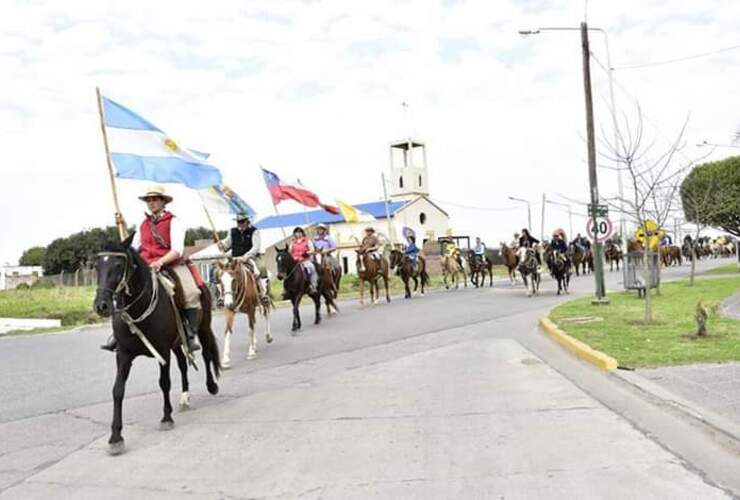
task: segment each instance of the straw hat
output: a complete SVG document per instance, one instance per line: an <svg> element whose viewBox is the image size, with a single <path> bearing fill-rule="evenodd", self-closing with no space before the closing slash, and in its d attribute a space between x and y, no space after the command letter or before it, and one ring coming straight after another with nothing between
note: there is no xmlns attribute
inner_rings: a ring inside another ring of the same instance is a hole
<svg viewBox="0 0 740 500"><path fill-rule="evenodd" d="M159 185L151 186L145 194L139 197L140 200L145 201L149 197L159 197L163 199L165 203L169 203L173 201L172 197L166 194L164 186Z"/></svg>
<svg viewBox="0 0 740 500"><path fill-rule="evenodd" d="M324 223L319 223L316 227L316 229L323 229L328 231L328 229L327 225L323 224Z"/></svg>

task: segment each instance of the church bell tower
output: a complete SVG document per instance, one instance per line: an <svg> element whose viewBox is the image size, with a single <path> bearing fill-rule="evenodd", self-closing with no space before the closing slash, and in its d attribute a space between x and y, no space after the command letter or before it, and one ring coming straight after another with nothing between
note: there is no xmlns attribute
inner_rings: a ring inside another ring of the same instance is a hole
<svg viewBox="0 0 740 500"><path fill-rule="evenodd" d="M420 195L429 195L426 150L424 143L408 138L408 139L392 143L390 147L390 180L391 190L390 197L401 200L410 199Z"/></svg>

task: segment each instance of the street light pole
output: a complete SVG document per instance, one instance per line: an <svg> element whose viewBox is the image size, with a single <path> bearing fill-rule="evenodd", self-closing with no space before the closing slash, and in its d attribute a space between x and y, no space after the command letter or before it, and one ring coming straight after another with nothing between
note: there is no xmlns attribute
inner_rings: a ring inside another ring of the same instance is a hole
<svg viewBox="0 0 740 500"><path fill-rule="evenodd" d="M600 32L604 37L606 55L608 83L609 87L610 105L610 111L612 118L615 151L618 147L619 143L618 125L614 92L613 74L614 70L611 63L610 49L608 35L604 29L596 27L587 27L587 31L595 31ZM624 201L624 191L622 175L622 170L619 165L616 165L618 179L619 207L620 212L619 219L620 236L623 243L623 250L626 254L626 244L627 240L625 236ZM578 31L582 28L566 27L542 27L532 30L519 30L519 35L526 36L539 34L543 31Z"/></svg>
<svg viewBox="0 0 740 500"><path fill-rule="evenodd" d="M597 217L599 199L596 160L594 122L590 67L590 55L587 23L582 22L580 26L581 34L583 69L584 88L586 115L587 143L591 208L591 216L593 223L594 250L593 255L596 293L594 303L608 303L605 293L602 254L602 246L599 240Z"/></svg>
<svg viewBox="0 0 740 500"><path fill-rule="evenodd" d="M513 201L517 201L525 203L527 205L528 217L528 224L527 228L530 233L531 233L532 229L531 216L531 205L529 201L524 199L509 196L509 199Z"/></svg>

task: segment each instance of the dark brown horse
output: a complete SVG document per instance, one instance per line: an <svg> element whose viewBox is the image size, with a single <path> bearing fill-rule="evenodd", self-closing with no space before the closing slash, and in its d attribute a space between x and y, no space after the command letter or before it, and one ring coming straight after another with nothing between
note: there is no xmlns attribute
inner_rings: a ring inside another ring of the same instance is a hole
<svg viewBox="0 0 740 500"><path fill-rule="evenodd" d="M341 278L341 268L334 266L332 260L320 252L314 262L318 275L318 288L321 295L324 299L328 317L332 315L332 309L336 312L340 312L336 302Z"/></svg>
<svg viewBox="0 0 740 500"><path fill-rule="evenodd" d="M277 272L278 280L283 281L284 294L284 298L291 301L293 313L293 319L291 331L295 332L301 328L302 324L300 316L300 303L304 295L308 295L314 301L315 309L315 319L314 324L319 324L321 321L321 314L320 310L321 302L321 294L319 290L314 293L310 293L310 282L308 278L304 273L303 266L292 257L287 246L282 249L276 248L277 252L276 256Z"/></svg>
<svg viewBox="0 0 740 500"><path fill-rule="evenodd" d="M556 280L558 284L558 289L557 294L560 295L562 291L567 294L569 293L569 286L571 275L571 265L566 255L556 250L548 249L545 255L546 261L552 275Z"/></svg>
<svg viewBox="0 0 740 500"><path fill-rule="evenodd" d="M256 313L258 306L265 321L266 332L265 337L267 343L274 341L271 334L270 313L274 306L269 297L265 295L264 300L260 300L257 285L257 279L253 271L246 265L237 260L232 260L225 264L219 262L218 266L221 274L220 279L224 292L225 321L224 344L223 355L221 364L223 368L230 368L230 346L236 314L242 313L247 315L249 331L249 349L247 359L254 359L257 353L256 322Z"/></svg>
<svg viewBox="0 0 740 500"><path fill-rule="evenodd" d="M414 283L414 292L416 292L421 283L421 290L420 292L423 296L425 287L429 281L429 277L426 271L426 262L422 257L418 257L417 264L407 255L398 250L391 250L390 265L391 269L397 269L405 287L405 298L411 298L412 295L409 283L412 279Z"/></svg>
<svg viewBox="0 0 740 500"><path fill-rule="evenodd" d="M618 272L620 269L620 263L623 259L623 253L621 248L612 240L608 239L605 243L604 249L604 253L606 261L610 264L610 271L614 271L613 270L615 263Z"/></svg>
<svg viewBox="0 0 740 500"><path fill-rule="evenodd" d="M186 358L181 349L181 338L178 333L179 315L165 285L131 246L133 233L125 241L106 244L103 251L98 254L97 261L98 281L94 303L95 311L102 317L112 317L113 334L118 343L116 353L117 373L113 391L114 410L109 443L109 454L121 454L124 450L124 440L122 436L122 406L126 384L134 358L141 356L156 357L160 364L159 384L164 400L164 414L159 425L164 431L174 426L169 392L171 387L170 370L170 352L174 351L182 377L182 391L181 406L188 406L189 400ZM202 346L208 392L215 395L219 389L215 380L220 374L220 367L217 342L211 328L211 299L207 288L204 284L200 289L201 319L196 331Z"/></svg>
<svg viewBox="0 0 740 500"><path fill-rule="evenodd" d="M518 257L515 251L502 242L500 248L500 254L503 261L508 271L508 276L513 284L516 280L516 271L518 264Z"/></svg>
<svg viewBox="0 0 740 500"><path fill-rule="evenodd" d="M493 271L492 273L493 264L491 260L475 253L472 249L468 251L468 261L470 269L470 274L471 282L477 287L485 285L485 279L487 275L489 278L489 286L493 287ZM479 282L479 277L480 279L480 285Z"/></svg>
<svg viewBox="0 0 740 500"><path fill-rule="evenodd" d="M378 300L380 291L379 290L378 279L382 278L384 282L387 302L391 301L389 293L389 262L383 257L377 260L367 253L356 249L357 257L356 266L358 270L360 300L360 304L364 304L364 285L366 281L369 282L371 302L373 304Z"/></svg>

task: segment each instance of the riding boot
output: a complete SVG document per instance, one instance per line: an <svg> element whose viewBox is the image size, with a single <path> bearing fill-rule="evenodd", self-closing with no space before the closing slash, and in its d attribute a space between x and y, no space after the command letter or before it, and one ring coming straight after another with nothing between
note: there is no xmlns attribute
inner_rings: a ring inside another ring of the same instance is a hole
<svg viewBox="0 0 740 500"><path fill-rule="evenodd" d="M197 329L200 317L200 310L196 308L191 308L183 310L183 314L185 318L184 324L186 336L187 337L188 349L192 353L201 349L197 339Z"/></svg>
<svg viewBox="0 0 740 500"><path fill-rule="evenodd" d="M106 344L100 346L101 349L106 350L113 352L117 349L118 343L116 339L113 335L110 335L106 343Z"/></svg>

